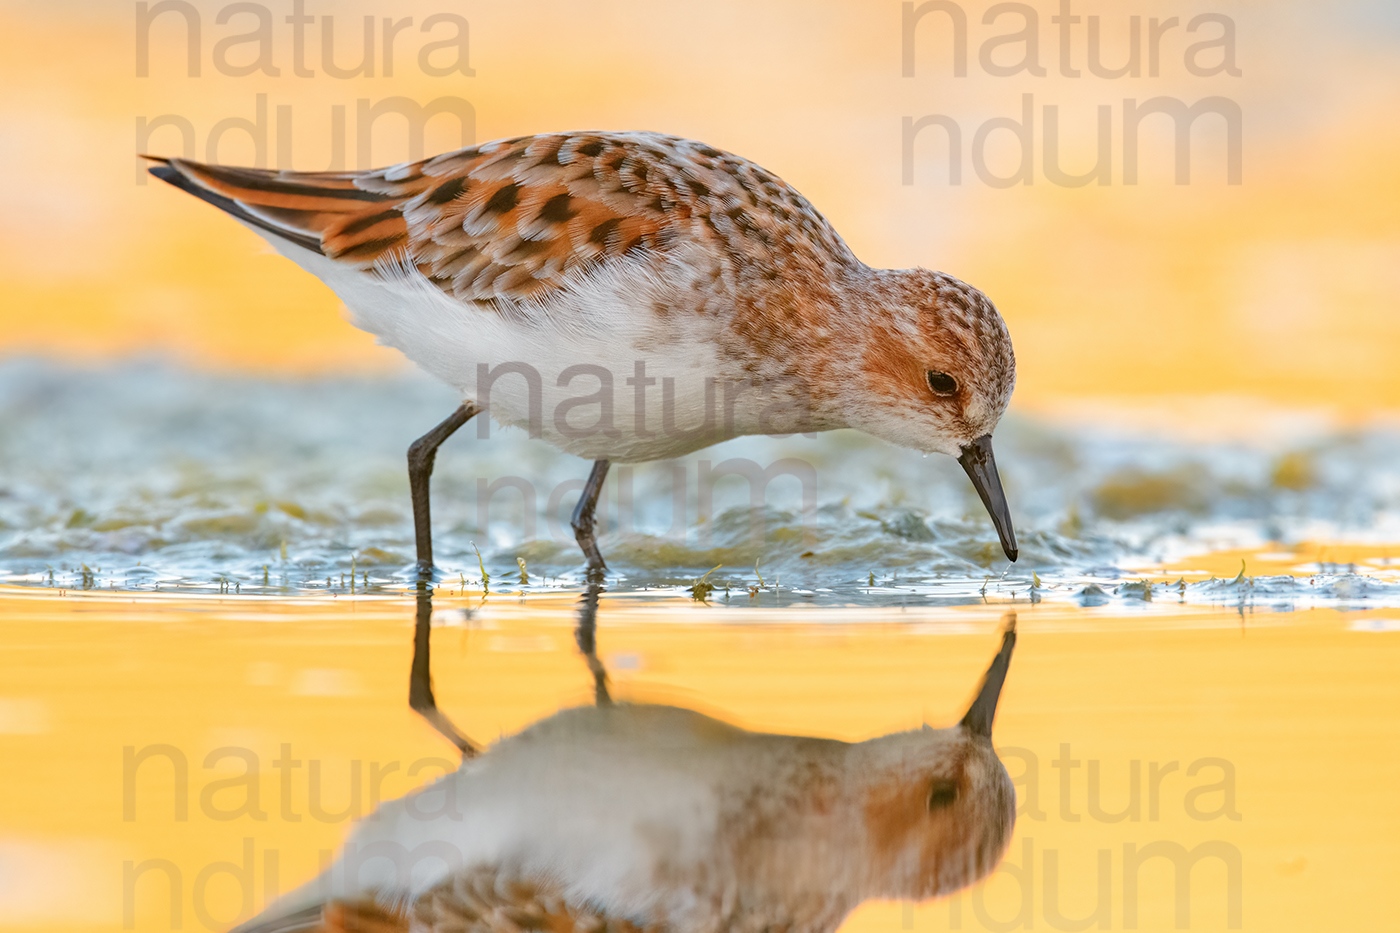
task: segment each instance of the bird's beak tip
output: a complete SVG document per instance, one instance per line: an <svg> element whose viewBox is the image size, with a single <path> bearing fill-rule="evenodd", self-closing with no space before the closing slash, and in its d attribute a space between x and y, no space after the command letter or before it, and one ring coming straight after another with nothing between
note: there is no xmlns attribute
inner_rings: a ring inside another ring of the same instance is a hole
<svg viewBox="0 0 1400 933"><path fill-rule="evenodd" d="M1004 552L1009 561L1015 562L1019 554L1009 508L997 469L993 452L991 435L985 435L970 442L964 446L958 459L991 517Z"/></svg>

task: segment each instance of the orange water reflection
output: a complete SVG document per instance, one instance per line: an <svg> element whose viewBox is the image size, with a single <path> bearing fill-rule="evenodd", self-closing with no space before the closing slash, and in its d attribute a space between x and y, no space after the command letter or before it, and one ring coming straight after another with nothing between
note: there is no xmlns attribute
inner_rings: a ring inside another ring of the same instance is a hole
<svg viewBox="0 0 1400 933"><path fill-rule="evenodd" d="M126 910L137 929L171 929L169 878L177 878L182 928L215 927L312 875L345 833L349 817L453 767L454 750L406 707L414 607L403 599L170 599L7 590L0 599L5 689L0 694L0 858L16 868L0 890L8 925L23 929L120 928ZM1102 868L1112 929L1135 903L1140 929L1169 928L1177 910L1170 858L1126 866L1157 842L1206 853L1190 877L1191 929L1227 929L1236 889L1244 929L1375 929L1400 906L1389 880L1390 838L1400 819L1393 789L1400 774L1400 613L1319 610L1277 614L1191 608L1133 618L1043 604L1020 609L1021 644L998 715L998 745L1017 784L1022 811L1004 870L970 895L921 906L869 904L848 920L848 930L1020 928L1020 909L1041 929L1093 913ZM748 728L856 739L957 716L986 658L1001 609L725 611L679 602L603 597L597 647L618 698L686 705ZM574 600L562 598L438 597L433 641L437 701L471 737L488 743L566 705L591 702L593 683L573 640ZM246 760L257 764L256 801L239 781ZM124 754L144 754L133 779L124 778ZM174 782L172 759L188 771Z"/></svg>

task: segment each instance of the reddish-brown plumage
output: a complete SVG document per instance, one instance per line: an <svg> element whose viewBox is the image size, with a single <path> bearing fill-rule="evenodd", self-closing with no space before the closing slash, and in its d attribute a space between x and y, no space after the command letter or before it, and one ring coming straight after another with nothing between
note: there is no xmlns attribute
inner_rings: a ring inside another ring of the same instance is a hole
<svg viewBox="0 0 1400 933"><path fill-rule="evenodd" d="M732 275L758 265L771 277L786 269L816 272L831 262L856 262L834 231L794 189L746 160L690 141L649 134L548 134L504 140L394 168L354 173L304 173L211 166L177 158L168 161L177 170L255 214L295 232L319 236L325 255L367 269L384 260L409 261L441 288L459 298L481 301L542 296L591 263L643 249L659 249L684 241L706 245Z"/></svg>

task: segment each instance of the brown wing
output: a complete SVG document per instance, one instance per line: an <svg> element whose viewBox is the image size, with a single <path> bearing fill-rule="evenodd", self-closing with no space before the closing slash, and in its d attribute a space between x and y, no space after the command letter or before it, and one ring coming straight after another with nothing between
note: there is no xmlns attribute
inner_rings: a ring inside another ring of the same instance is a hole
<svg viewBox="0 0 1400 933"><path fill-rule="evenodd" d="M407 912L388 909L370 900L339 901L279 916L255 919L232 933L657 933L653 928L566 903L555 885L534 883L484 865L452 875L415 899Z"/></svg>
<svg viewBox="0 0 1400 933"><path fill-rule="evenodd" d="M751 162L695 142L654 134L577 133L534 136L499 141L396 167L360 173L303 173L211 166L174 158L152 169L155 174L268 231L338 261L371 271L384 262L411 263L442 289L464 300L486 301L544 295L588 265L644 249L664 249L684 240L703 241L720 257L741 264L813 249L840 256L850 255L824 219L795 190Z"/></svg>
<svg viewBox="0 0 1400 933"><path fill-rule="evenodd" d="M656 933L654 928L640 925L623 918L609 917L596 911L567 904L554 885L534 883L483 867L457 874L420 896L413 905L410 928L415 933L593 933Z"/></svg>

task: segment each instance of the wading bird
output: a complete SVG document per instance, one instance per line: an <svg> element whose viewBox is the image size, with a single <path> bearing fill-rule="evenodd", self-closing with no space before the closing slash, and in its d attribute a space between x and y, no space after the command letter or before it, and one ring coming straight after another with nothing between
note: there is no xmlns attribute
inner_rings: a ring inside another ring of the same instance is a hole
<svg viewBox="0 0 1400 933"><path fill-rule="evenodd" d="M437 448L482 411L594 463L571 522L593 577L606 569L594 535L594 511L610 463L673 458L732 437L854 428L905 447L957 457L989 512L1007 558L1018 556L1013 528L990 440L1013 390L1016 364L1005 323L985 294L948 275L923 269L881 270L862 264L823 216L797 191L757 164L705 144L655 133L574 132L506 139L376 171L311 173L214 166L177 158L157 159L152 174L230 213L336 292L359 325L462 393L462 406L410 446L408 457L419 571L432 572L429 484Z"/></svg>
<svg viewBox="0 0 1400 933"><path fill-rule="evenodd" d="M479 753L466 741L461 769L379 810L358 825L326 873L235 931L241 933L512 933L536 930L554 933L712 933L777 931L831 933L856 906L871 898L925 899L954 892L991 872L1008 846L1015 818L1015 790L991 743L992 722L1015 642L1015 616L1009 613L1001 645L970 708L955 727L896 733L858 743L746 731L683 708L612 703L600 688L597 706L566 709ZM593 624L587 601L579 628ZM593 662L591 635L579 645Z"/></svg>

